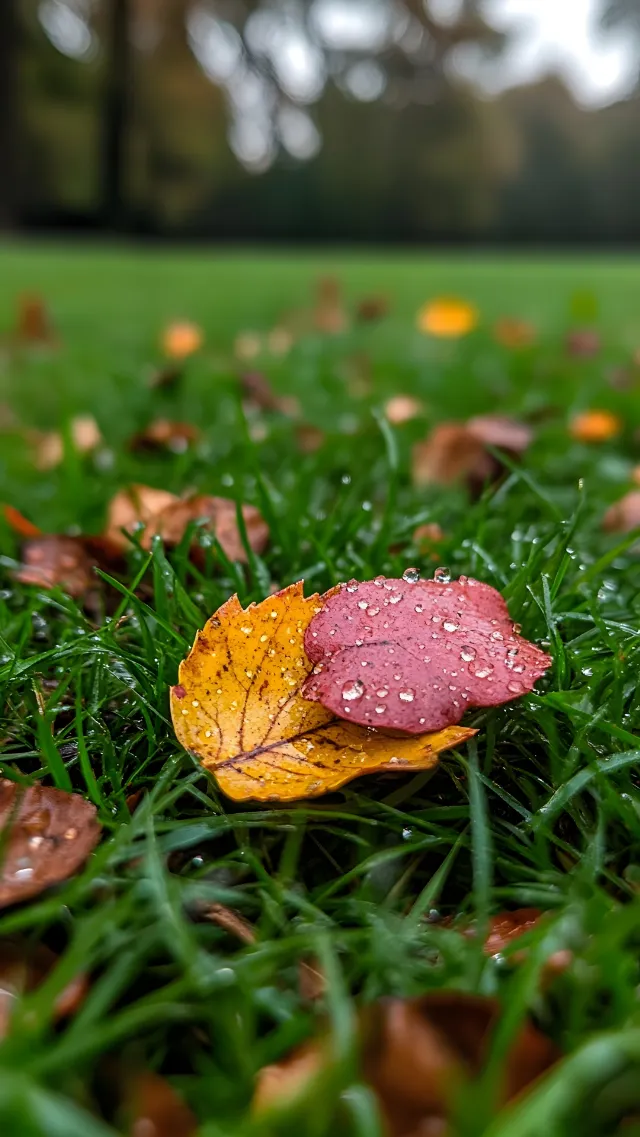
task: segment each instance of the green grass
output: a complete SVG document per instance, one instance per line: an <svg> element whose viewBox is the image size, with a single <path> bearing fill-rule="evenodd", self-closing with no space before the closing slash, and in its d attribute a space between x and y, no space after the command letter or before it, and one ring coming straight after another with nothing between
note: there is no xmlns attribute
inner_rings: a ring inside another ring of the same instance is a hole
<svg viewBox="0 0 640 1137"><path fill-rule="evenodd" d="M95 413L108 447L99 462L68 453L59 470L38 475L19 435L1 437L0 496L49 531L100 531L110 495L132 479L180 491L191 486L258 504L271 522L272 546L254 570L210 562L201 573L176 554L131 552L129 591L101 615L88 615L65 594L17 586L11 576L19 548L6 528L1 535L0 657L2 768L13 780L40 778L87 794L99 807L106 838L79 877L35 901L0 913L0 935L42 940L63 954L48 983L18 1003L11 1033L0 1047L0 1131L18 1137L100 1137L124 1130L118 1100L125 1077L138 1068L157 1069L179 1088L201 1120L203 1137L325 1136L378 1137L382 1131L353 1059L355 1008L385 994L410 995L445 986L499 996L508 1012L497 1045L504 1048L527 1010L559 1044L567 1057L515 1110L489 1116L489 1077L461 1099L458 1137L609 1137L640 1104L640 899L640 694L640 565L633 539L603 535L601 514L630 484L630 469L639 458L640 392L612 389L606 379L640 344L640 265L634 261L344 256L262 256L16 248L0 252L0 327L9 328L15 295L26 288L46 295L64 346L55 355L21 354L0 360L0 397L27 427L61 426L75 413ZM417 524L436 520L447 534L440 563L499 587L526 636L549 646L554 666L535 693L508 707L470 715L480 734L469 751L445 755L435 775L365 778L330 798L283 808L231 805L178 747L170 724L167 692L197 627L235 590L245 604L302 577L312 591L354 576L399 575L409 563L433 572L410 541ZM306 336L285 359L259 360L279 392L299 395L306 419L328 432L318 454L300 455L291 421L269 413L266 438L252 443L241 414L230 346L238 330L268 331L282 310L306 304L318 272L337 271L350 302L367 292L388 292L394 311L382 324L329 338ZM539 420L538 436L523 465L474 504L461 489L416 491L409 478L410 445L439 420L493 410ZM322 1025L330 1028L342 1063L329 1088L277 1123L249 1118L254 1074ZM477 943L433 919L433 911L485 921L491 913L528 904L551 910L522 967L485 957ZM208 344L174 392L152 393L145 383L165 320L182 315L200 321ZM455 345L426 340L415 331L415 310L429 296L454 291L478 302L486 322L476 334ZM159 413L201 425L205 441L191 454L158 458L128 452L127 438ZM569 415L588 406L609 407L624 418L622 437L591 449L569 440ZM594 361L571 361L563 350L564 333L594 302L577 290L596 296L604 349ZM541 328L537 347L511 354L493 343L487 327L501 313L529 317ZM192 915L201 900L227 904L254 924L258 943L248 947ZM427 406L426 418L393 430L393 446L373 413L394 392L418 394ZM81 966L92 974L91 992L78 1015L62 1027L52 1023L54 997ZM305 1005L298 988L298 961L317 957L332 982L320 1006ZM362 400L349 396L347 376L365 352L370 359L374 391ZM561 946L574 952L572 967L548 988L539 983L544 960ZM140 789L145 795L132 817L125 798ZM37 713L36 693L44 689L46 710Z"/></svg>

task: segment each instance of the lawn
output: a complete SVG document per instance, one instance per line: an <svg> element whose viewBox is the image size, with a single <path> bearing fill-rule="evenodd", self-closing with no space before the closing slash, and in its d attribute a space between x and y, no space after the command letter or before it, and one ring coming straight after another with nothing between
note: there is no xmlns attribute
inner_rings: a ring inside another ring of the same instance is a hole
<svg viewBox="0 0 640 1137"><path fill-rule="evenodd" d="M10 406L18 426L3 432L0 449L0 497L47 532L99 533L112 495L134 481L180 493L191 487L260 507L271 528L270 546L248 566L208 556L193 567L184 550L130 548L128 576L89 609L65 593L15 583L20 541L4 523L0 532L0 728L2 770L13 782L37 779L82 793L97 805L105 837L79 874L55 890L0 913L0 1025L5 1005L2 958L7 942L46 944L60 959L44 983L18 1001L0 1053L0 1132L17 1137L188 1137L186 1128L130 1128L132 1087L144 1070L161 1074L187 1101L207 1137L381 1137L385 1132L357 1061L356 1013L378 999L449 989L497 997L505 1010L487 1068L456 1100L455 1137L609 1137L640 1132L640 786L639 782L640 534L603 532L604 511L631 488L640 448L640 264L634 260L351 254L265 255L15 247L0 252L0 403ZM472 743L443 755L436 772L366 777L329 796L290 805L233 804L177 744L169 713L169 688L198 628L235 591L244 605L303 578L309 595L351 578L398 577L413 564L429 577L439 565L491 584L503 593L525 636L550 652L554 664L532 693L501 708L471 711L464 720L479 731ZM462 485L415 487L411 477L411 447L441 421L497 412L530 422L536 435L521 463L510 463L501 480L473 499ZM286 312L310 305L317 276L337 274L350 312L365 294L388 294L390 315L333 335L303 334L286 355L263 354L241 366L232 354L238 332L268 333ZM249 1114L256 1073L320 1030L330 1032L336 1068L279 1117ZM493 1107L495 1080L527 1013L564 1054L560 1063L511 1109ZM86 412L96 417L105 445L83 458L67 442L62 463L46 473L36 469L22 429L61 429ZM325 432L320 449L301 453L295 421L278 411L242 410L237 377L242 367L264 370L277 394L299 398L304 422ZM416 329L416 311L429 297L457 293L479 306L481 326L458 342L429 338ZM162 363L158 336L175 317L195 320L206 341L173 388L153 390L147 380ZM61 342L56 350L13 349L8 340L18 293L42 294ZM548 913L527 936L525 953L486 955L481 934L496 913L527 907ZM203 439L181 454L131 451L130 437L158 416L197 424ZM568 432L573 415L597 407L619 416L622 429L609 441L586 445ZM491 326L501 316L522 317L537 327L536 343L517 350L496 343ZM80 970L89 976L88 992L75 1015L56 1022L55 998ZM394 393L418 397L423 415L390 428L380 410ZM249 922L253 942L198 914L203 905L223 905ZM587 359L567 351L566 334L586 324L598 328L602 346ZM412 540L417 526L437 522L444 534L435 560ZM310 963L324 978L324 992L312 999L299 974ZM561 950L568 964L551 977L547 960Z"/></svg>

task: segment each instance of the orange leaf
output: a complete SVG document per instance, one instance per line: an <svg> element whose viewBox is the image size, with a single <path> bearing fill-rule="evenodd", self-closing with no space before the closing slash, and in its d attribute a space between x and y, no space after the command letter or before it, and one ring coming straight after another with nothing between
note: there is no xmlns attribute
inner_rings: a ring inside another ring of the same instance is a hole
<svg viewBox="0 0 640 1137"><path fill-rule="evenodd" d="M619 500L610 506L606 512L603 521L603 528L608 532L619 532L624 533L632 531L640 526L640 490L632 490L627 493Z"/></svg>
<svg viewBox="0 0 640 1137"><path fill-rule="evenodd" d="M575 416L572 420L570 426L570 432L573 438L584 443L598 443L608 441L621 432L622 423L618 416L607 410L594 409L586 411Z"/></svg>
<svg viewBox="0 0 640 1137"><path fill-rule="evenodd" d="M465 336L475 329L479 321L479 314L477 308L472 304L464 300L454 297L442 297L430 301L421 308L418 314L418 326L419 330L434 337L455 339Z"/></svg>
<svg viewBox="0 0 640 1137"><path fill-rule="evenodd" d="M177 321L168 325L162 333L161 342L162 350L168 358L176 360L184 359L198 351L204 342L204 335L201 328L196 324L190 321Z"/></svg>
<svg viewBox="0 0 640 1137"><path fill-rule="evenodd" d="M359 726L335 717L331 711L302 697L301 687L313 668L304 651L304 631L323 603L317 595L305 599L301 581L260 603L244 610L235 596L225 603L198 634L189 657L180 665L178 684L171 690L171 711L178 740L215 776L221 789L234 800L290 801L332 792L362 774L384 771L423 770L436 766L438 752L462 743L476 732L456 726L435 733L409 736Z"/></svg>
<svg viewBox="0 0 640 1137"><path fill-rule="evenodd" d="M394 425L400 425L409 421L422 414L424 410L423 405L419 400L409 395L400 394L392 397L385 403L384 412L387 420Z"/></svg>
<svg viewBox="0 0 640 1137"><path fill-rule="evenodd" d="M25 538L36 538L43 535L42 531L11 505L4 505L3 510L5 519L8 524L16 533Z"/></svg>

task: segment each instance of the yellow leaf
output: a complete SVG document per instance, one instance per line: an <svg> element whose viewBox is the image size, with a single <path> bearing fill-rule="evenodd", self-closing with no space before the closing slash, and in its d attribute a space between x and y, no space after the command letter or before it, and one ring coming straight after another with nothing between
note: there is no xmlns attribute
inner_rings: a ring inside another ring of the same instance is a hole
<svg viewBox="0 0 640 1137"><path fill-rule="evenodd" d="M235 596L228 600L197 634L193 648L179 668L179 682L171 691L171 712L178 740L215 776L221 789L234 800L290 801L329 793L362 774L384 771L423 770L436 766L438 752L468 740L476 732L460 726L425 735L409 736L362 727L339 719L318 703L304 699L299 691L312 667L304 651L304 631L323 602L317 594L305 600L301 581L244 610Z"/></svg>
<svg viewBox="0 0 640 1137"><path fill-rule="evenodd" d="M479 321L479 314L477 308L472 304L456 297L440 297L429 302L420 309L417 320L419 330L434 337L456 339L469 334L477 325Z"/></svg>

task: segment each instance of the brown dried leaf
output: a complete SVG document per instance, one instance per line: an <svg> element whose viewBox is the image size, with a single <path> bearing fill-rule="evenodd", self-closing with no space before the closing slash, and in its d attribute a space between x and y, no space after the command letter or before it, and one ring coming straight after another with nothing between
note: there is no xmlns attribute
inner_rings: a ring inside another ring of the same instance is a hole
<svg viewBox="0 0 640 1137"><path fill-rule="evenodd" d="M417 526L411 538L421 551L430 552L434 546L439 544L445 540L445 535L442 529L438 523L427 523Z"/></svg>
<svg viewBox="0 0 640 1137"><path fill-rule="evenodd" d="M43 297L35 293L29 293L19 296L15 337L18 344L29 346L55 347L58 343L58 338L53 328L49 314Z"/></svg>
<svg viewBox="0 0 640 1137"><path fill-rule="evenodd" d="M529 426L503 416L486 415L473 418L466 423L442 423L434 429L427 440L417 443L413 451L413 481L418 486L434 484L450 485L460 480L466 480L472 493L480 492L485 483L493 481L502 473L503 467L497 458L487 450L488 446L503 450L513 458L518 458L531 443L533 434Z"/></svg>
<svg viewBox="0 0 640 1137"><path fill-rule="evenodd" d="M316 1002L324 995L327 985L327 980L318 960L300 960L298 967L298 985L301 998L307 1002Z"/></svg>
<svg viewBox="0 0 640 1137"><path fill-rule="evenodd" d="M274 391L268 379L262 372L253 371L243 373L240 378L243 394L248 403L260 409L279 412L289 417L297 417L300 412L299 400L294 396L279 396Z"/></svg>
<svg viewBox="0 0 640 1137"><path fill-rule="evenodd" d="M514 456L520 455L526 451L533 441L533 430L527 425L507 417L498 415L480 415L467 420L466 427L470 434L485 445L500 449Z"/></svg>
<svg viewBox="0 0 640 1137"><path fill-rule="evenodd" d="M536 340L536 329L534 325L522 318L505 316L497 320L493 329L494 338L498 343L507 348L514 350L531 346Z"/></svg>
<svg viewBox="0 0 640 1137"><path fill-rule="evenodd" d="M251 924L236 912L224 905L218 903L204 904L198 906L198 914L201 919L215 924L222 929L246 944L254 944L256 940L256 934Z"/></svg>
<svg viewBox="0 0 640 1137"><path fill-rule="evenodd" d="M481 1074L490 1052L492 1038L502 1012L498 1001L455 991L440 991L415 999L388 999L365 1010L361 1016L364 1077L376 1093L389 1137L420 1137L424 1134L446 1133L461 1085ZM281 1063L265 1068L259 1075L253 1107L258 1112L286 1104L305 1092L313 1079L319 1076L330 1062L329 1042L321 1040L306 1043ZM496 1107L514 1098L557 1061L560 1052L527 1020L514 1040L503 1067L503 1077L497 1088Z"/></svg>
<svg viewBox="0 0 640 1137"><path fill-rule="evenodd" d="M11 1017L15 1001L19 996L37 989L45 980L58 962L58 957L44 944L35 945L25 940L11 938L0 941L0 1041L9 1033ZM83 1002L88 990L89 982L86 974L80 972L66 986L54 1000L54 1021L73 1015Z"/></svg>
<svg viewBox="0 0 640 1137"><path fill-rule="evenodd" d="M22 551L22 564L15 574L15 579L23 584L49 589L59 586L71 596L80 598L97 582L92 571L92 563L85 550L80 538L51 535L45 535L25 541Z"/></svg>
<svg viewBox="0 0 640 1137"><path fill-rule="evenodd" d="M603 528L608 532L628 533L640 527L640 489L629 491L606 511L603 521Z"/></svg>
<svg viewBox="0 0 640 1137"><path fill-rule="evenodd" d="M388 297L382 294L363 297L357 305L356 314L356 318L358 322L363 323L377 322L387 316L390 310L390 302Z"/></svg>
<svg viewBox="0 0 640 1137"><path fill-rule="evenodd" d="M235 503L227 499L198 494L187 498L180 498L168 492L141 485L135 485L117 493L110 503L105 536L115 546L124 550L130 545L121 530L132 533L144 526L140 540L141 548L149 549L154 536L159 535L167 545L175 545L179 543L190 523L206 519L206 529L212 530L229 559L246 562L247 556L238 530ZM259 554L267 547L269 536L268 527L256 507L244 504L242 510L250 547Z"/></svg>
<svg viewBox="0 0 640 1137"><path fill-rule="evenodd" d="M298 445L301 452L305 454L310 454L315 453L323 446L326 439L326 433L319 428L308 424L301 424L296 427L295 433Z"/></svg>
<svg viewBox="0 0 640 1137"><path fill-rule="evenodd" d="M200 440L202 431L194 425L183 422L175 422L161 417L149 423L146 428L132 437L129 444L132 450L149 450L166 449L176 453L183 453L193 444Z"/></svg>
<svg viewBox="0 0 640 1137"><path fill-rule="evenodd" d="M27 437L34 450L34 458L36 466L39 470L48 470L56 467L61 463L64 457L64 440L62 434L58 431L45 432L33 431L28 433ZM75 417L71 420L70 429L71 440L74 448L79 454L89 454L102 443L102 436L96 420L90 415L81 415Z"/></svg>
<svg viewBox="0 0 640 1137"><path fill-rule="evenodd" d="M565 345L567 353L571 356L575 358L587 359L592 358L598 354L601 348L601 339L598 331L591 328L579 328L571 331L566 335Z"/></svg>
<svg viewBox="0 0 640 1137"><path fill-rule="evenodd" d="M317 284L316 304L314 310L314 325L316 330L328 334L339 334L345 330L348 322L346 312L344 308L340 283L335 276L327 276L319 280Z"/></svg>
<svg viewBox="0 0 640 1137"><path fill-rule="evenodd" d="M25 789L6 779L0 783L0 830L5 843L0 880L0 908L37 895L47 888L68 878L78 871L100 839L101 826L97 819L95 806L77 794L72 794L36 783Z"/></svg>
<svg viewBox="0 0 640 1137"><path fill-rule="evenodd" d="M192 1137L198 1127L197 1119L185 1102L165 1079L151 1072L145 1072L136 1077L130 1089L130 1103L129 1112L132 1116L132 1122L129 1131L131 1137Z"/></svg>

